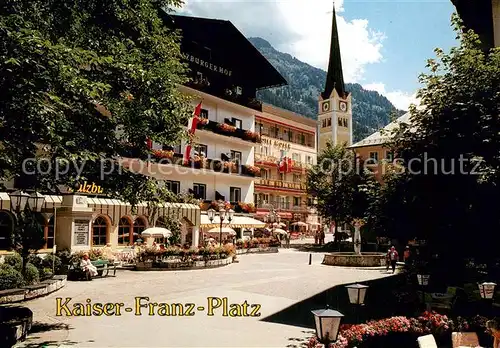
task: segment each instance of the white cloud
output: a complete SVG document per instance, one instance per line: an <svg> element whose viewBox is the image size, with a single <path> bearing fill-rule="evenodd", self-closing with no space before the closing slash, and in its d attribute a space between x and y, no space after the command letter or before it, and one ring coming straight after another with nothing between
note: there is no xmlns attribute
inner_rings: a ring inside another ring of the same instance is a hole
<svg viewBox="0 0 500 348"><path fill-rule="evenodd" d="M332 0L315 0L313 7L310 1L298 0L277 1L267 0L254 1L244 0L234 1L222 0L217 1L197 0L187 0L183 10L191 15L231 20L246 36L259 36L267 40L278 50L289 53L299 59L312 65L326 70L329 56L332 15ZM377 63L383 59L381 51L384 35L371 29L367 19L356 19L349 21L342 17L343 10L343 0L337 0L335 4L345 82L362 82L364 70L367 64Z"/></svg>
<svg viewBox="0 0 500 348"><path fill-rule="evenodd" d="M408 110L410 104L414 104L419 105L419 101L416 97L416 93L411 94L401 91L387 91L384 83L379 82L377 83L364 84L363 88L367 90L371 90L376 91L380 94L385 96L397 108L401 110Z"/></svg>

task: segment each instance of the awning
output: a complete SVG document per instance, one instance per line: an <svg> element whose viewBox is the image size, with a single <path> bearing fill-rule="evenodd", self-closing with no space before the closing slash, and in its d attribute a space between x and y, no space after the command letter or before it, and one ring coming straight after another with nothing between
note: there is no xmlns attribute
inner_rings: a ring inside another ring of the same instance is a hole
<svg viewBox="0 0 500 348"><path fill-rule="evenodd" d="M244 216L234 216L230 224L227 220L223 222L223 227L238 228L262 228L267 225L263 222L250 217ZM201 215L201 222L200 226L206 228L212 228L220 226L220 220L219 216L215 216L212 222L209 220L208 215Z"/></svg>
<svg viewBox="0 0 500 348"><path fill-rule="evenodd" d="M278 212L278 213L281 218L290 219L292 218L292 213L286 212ZM267 211L257 211L255 214L255 216L256 216L262 217L267 215L270 213Z"/></svg>
<svg viewBox="0 0 500 348"><path fill-rule="evenodd" d="M0 210L10 210L10 196L5 192L0 192Z"/></svg>

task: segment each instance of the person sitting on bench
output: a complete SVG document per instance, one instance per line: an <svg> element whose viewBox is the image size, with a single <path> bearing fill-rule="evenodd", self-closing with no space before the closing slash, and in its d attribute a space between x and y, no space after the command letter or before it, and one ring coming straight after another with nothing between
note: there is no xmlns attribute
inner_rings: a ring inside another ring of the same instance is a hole
<svg viewBox="0 0 500 348"><path fill-rule="evenodd" d="M97 269L91 262L89 258L89 256L87 253L83 255L83 259L81 261L80 266L84 272L89 274L91 279L93 277L94 277L98 274Z"/></svg>

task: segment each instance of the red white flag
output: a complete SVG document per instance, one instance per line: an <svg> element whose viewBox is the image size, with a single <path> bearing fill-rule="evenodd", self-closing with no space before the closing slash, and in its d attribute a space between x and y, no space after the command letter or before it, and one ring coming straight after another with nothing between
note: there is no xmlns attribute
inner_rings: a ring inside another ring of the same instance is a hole
<svg viewBox="0 0 500 348"><path fill-rule="evenodd" d="M183 164L186 165L188 164L191 157L191 152L192 146L189 144L188 144L185 149L183 160Z"/></svg>
<svg viewBox="0 0 500 348"><path fill-rule="evenodd" d="M200 118L201 110L202 103L200 102L195 108L193 113L193 117L189 120L188 125L188 131L190 134L194 134L198 123Z"/></svg>

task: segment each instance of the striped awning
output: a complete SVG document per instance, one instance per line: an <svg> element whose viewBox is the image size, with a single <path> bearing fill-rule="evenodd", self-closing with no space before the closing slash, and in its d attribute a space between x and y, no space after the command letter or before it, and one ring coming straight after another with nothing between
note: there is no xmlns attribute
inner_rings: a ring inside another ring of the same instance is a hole
<svg viewBox="0 0 500 348"><path fill-rule="evenodd" d="M227 220L223 222L223 226L233 228L262 228L267 225L263 222L250 217L244 216L234 216L230 224ZM220 217L216 215L211 223L207 215L201 215L201 224L200 224L202 228L212 228L220 226Z"/></svg>

